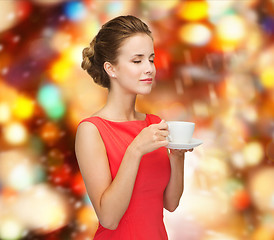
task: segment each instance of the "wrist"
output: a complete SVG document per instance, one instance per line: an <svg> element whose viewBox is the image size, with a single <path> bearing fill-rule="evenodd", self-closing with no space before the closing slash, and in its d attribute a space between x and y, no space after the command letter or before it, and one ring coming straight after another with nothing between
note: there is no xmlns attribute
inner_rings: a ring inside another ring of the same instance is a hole
<svg viewBox="0 0 274 240"><path fill-rule="evenodd" d="M171 164L173 164L177 166L180 165L184 165L185 156L180 154L181 155L174 154L170 154L169 156Z"/></svg>
<svg viewBox="0 0 274 240"><path fill-rule="evenodd" d="M141 159L143 155L139 148L135 146L134 147L131 143L131 145L129 145L126 151L126 152L132 156L134 158Z"/></svg>

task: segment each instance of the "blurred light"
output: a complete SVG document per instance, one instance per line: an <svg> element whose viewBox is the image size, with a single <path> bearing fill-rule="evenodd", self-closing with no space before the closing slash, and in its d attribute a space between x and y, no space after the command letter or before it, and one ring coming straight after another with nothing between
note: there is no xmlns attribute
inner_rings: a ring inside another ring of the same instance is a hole
<svg viewBox="0 0 274 240"><path fill-rule="evenodd" d="M242 211L247 209L250 205L251 202L249 194L246 189L242 189L234 193L234 195L232 199L233 205L238 211Z"/></svg>
<svg viewBox="0 0 274 240"><path fill-rule="evenodd" d="M251 142L247 144L246 145L243 150L243 155L248 166L254 166L259 164L262 160L264 156L264 151L262 146L260 142Z"/></svg>
<svg viewBox="0 0 274 240"><path fill-rule="evenodd" d="M253 201L254 204L257 209L263 212L273 211L274 207L273 198L274 200L274 190L273 186L274 178L274 168L272 167L266 167L259 169L249 177L249 187L250 191Z"/></svg>
<svg viewBox="0 0 274 240"><path fill-rule="evenodd" d="M258 114L257 109L255 109L253 105L251 106L247 106L243 109L242 114L242 118L248 121L248 122L255 123L257 120L258 122ZM253 91L252 92L253 94Z"/></svg>
<svg viewBox="0 0 274 240"><path fill-rule="evenodd" d="M95 230L98 226L98 219L95 212L92 207L83 205L78 211L77 214L77 222L80 227L92 228Z"/></svg>
<svg viewBox="0 0 274 240"><path fill-rule="evenodd" d="M246 125L240 119L235 117L236 107L232 105L229 108L228 112L224 114L223 115L220 120L221 122L222 120L221 138L220 140L223 148L228 150L231 151L242 150L246 143L244 139L247 134L247 132Z"/></svg>
<svg viewBox="0 0 274 240"><path fill-rule="evenodd" d="M16 10L17 14L20 19L21 20L26 19L29 15L31 12L32 8L32 4L28 1L24 0L26 1L17 1Z"/></svg>
<svg viewBox="0 0 274 240"><path fill-rule="evenodd" d="M29 188L34 182L33 176L31 173L31 171L30 166L28 166L24 164L17 164L10 173L9 178L9 183L12 188L19 190L23 190Z"/></svg>
<svg viewBox="0 0 274 240"><path fill-rule="evenodd" d="M230 16L223 17L218 23L216 27L217 33L216 31L217 37L221 43L224 48L224 49L228 48L228 51L231 47L233 49L239 45L242 41L244 38L246 34L246 28L242 18L238 16L234 15L230 15Z"/></svg>
<svg viewBox="0 0 274 240"><path fill-rule="evenodd" d="M215 23L216 23L225 15L230 14L230 11L231 13L234 2L234 0L218 1L207 0L207 2L209 10L208 9L209 18L210 22Z"/></svg>
<svg viewBox="0 0 274 240"><path fill-rule="evenodd" d="M274 162L274 142L272 141L268 143L266 147L266 154L269 159Z"/></svg>
<svg viewBox="0 0 274 240"><path fill-rule="evenodd" d="M181 27L179 31L179 36L182 41L188 44L194 45L197 46L202 46L206 44L210 41L211 37L211 33L210 31L205 25L201 24L189 23L191 24L186 24Z"/></svg>
<svg viewBox="0 0 274 240"><path fill-rule="evenodd" d="M50 72L52 80L59 84L69 80L73 67L74 64L78 64L82 62L82 51L84 48L84 46L74 46L71 48L67 49L61 58L55 62L53 64L50 70Z"/></svg>
<svg viewBox="0 0 274 240"><path fill-rule="evenodd" d="M48 63L48 61L56 56L56 52L50 47L51 41L52 37L50 36L47 36L43 37L35 38L34 40L30 41L29 52L29 56L32 60L33 58L32 65L36 66L41 67L46 63ZM45 35L44 32L43 35Z"/></svg>
<svg viewBox="0 0 274 240"><path fill-rule="evenodd" d="M234 152L236 153L233 153L231 157L231 161L234 167L238 169L244 169L246 166L246 162L242 153L238 152Z"/></svg>
<svg viewBox="0 0 274 240"><path fill-rule="evenodd" d="M77 173L73 175L70 183L70 187L73 193L79 196L83 196L86 192L86 189L85 184L83 180L82 176L80 172L77 172Z"/></svg>
<svg viewBox="0 0 274 240"><path fill-rule="evenodd" d="M83 35L80 37L84 40L81 42L86 42L90 43L92 40L96 35L100 29L101 28L101 24L98 19L93 16L89 16L86 21L83 22L80 27L80 31L83 32ZM81 54L82 52L83 48L82 50L81 48Z"/></svg>
<svg viewBox="0 0 274 240"><path fill-rule="evenodd" d="M199 100L195 101L194 100L193 106L193 110L195 115L201 117L208 117L209 115L209 109L208 104L202 101L197 101Z"/></svg>
<svg viewBox="0 0 274 240"><path fill-rule="evenodd" d="M32 0L33 2L39 4L39 5L48 6L59 4L65 1L66 0L52 0L48 1L42 0Z"/></svg>
<svg viewBox="0 0 274 240"><path fill-rule="evenodd" d="M10 199L16 199L16 197L18 194L17 190L10 188L6 186L4 186L2 190L1 188L1 193L0 202L1 204L1 200L5 200L3 201ZM2 209L1 207L5 204L3 204L1 205L0 203L0 213ZM3 179L2 176L1 179Z"/></svg>
<svg viewBox="0 0 274 240"><path fill-rule="evenodd" d="M260 76L261 81L262 85L266 88L273 88L274 86L274 68L273 66L269 66L269 67L264 68L261 73Z"/></svg>
<svg viewBox="0 0 274 240"><path fill-rule="evenodd" d="M48 116L52 119L59 119L63 117L65 113L66 109L65 110L65 105L64 103L60 101L61 102L55 103L57 104L53 107L49 109L46 109L46 112Z"/></svg>
<svg viewBox="0 0 274 240"><path fill-rule="evenodd" d="M50 72L52 80L58 83L65 81L71 74L72 65L70 61L71 60L64 57L55 62L54 63L51 68Z"/></svg>
<svg viewBox="0 0 274 240"><path fill-rule="evenodd" d="M72 171L71 166L67 164L63 164L51 170L50 175L50 180L53 184L63 186L68 186L70 181L72 177L71 175Z"/></svg>
<svg viewBox="0 0 274 240"><path fill-rule="evenodd" d="M156 80L169 80L171 76L171 67L172 69L171 62L171 54L166 49L160 48L155 48L155 59L154 63L157 70L157 73Z"/></svg>
<svg viewBox="0 0 274 240"><path fill-rule="evenodd" d="M13 108L12 108L14 116L18 117L20 119L28 119L33 115L34 109L34 101L31 99L27 97L23 96L18 96L15 101Z"/></svg>
<svg viewBox="0 0 274 240"><path fill-rule="evenodd" d="M217 231L207 230L209 231L206 231L205 237L204 237L200 240L239 240L239 238L229 234L217 232Z"/></svg>
<svg viewBox="0 0 274 240"><path fill-rule="evenodd" d="M38 101L45 110L48 116L52 119L57 119L62 118L65 112L65 105L62 101L61 99L61 95L59 90L56 86L52 85L44 85L43 87L39 89L38 96Z"/></svg>
<svg viewBox="0 0 274 240"><path fill-rule="evenodd" d="M184 211L181 213L187 218L193 219L193 221L197 222L206 228L213 228L227 221L231 215L231 211L232 209L229 205L229 203L225 197L221 196L221 194L214 193L210 191L200 191L196 190L195 192L187 194L184 198L183 202ZM182 238L177 238L180 239Z"/></svg>
<svg viewBox="0 0 274 240"><path fill-rule="evenodd" d="M3 129L3 134L4 138L9 144L14 145L22 144L23 143L27 141L28 135L27 128L26 130L25 126L18 122L12 122L5 125L5 127Z"/></svg>
<svg viewBox="0 0 274 240"><path fill-rule="evenodd" d="M250 8L250 7L254 7L257 6L260 1L261 0L247 0L245 1L241 1L240 3L245 5L246 6Z"/></svg>
<svg viewBox="0 0 274 240"><path fill-rule="evenodd" d="M12 150L10 151L2 152L0 155L0 180L5 187L9 187L19 191L27 189L34 184L37 177L35 172L36 168L34 166L34 160L32 155L29 152Z"/></svg>
<svg viewBox="0 0 274 240"><path fill-rule="evenodd" d="M107 13L111 15L113 15L120 14L120 13L123 9L124 2L122 1L111 1L111 3L110 1L108 5L107 3L106 9Z"/></svg>
<svg viewBox="0 0 274 240"><path fill-rule="evenodd" d="M1 1L0 14L1 18L0 25L0 32L3 32L8 29L14 26L18 21L18 19L16 15L16 6L17 2L15 1Z"/></svg>
<svg viewBox="0 0 274 240"><path fill-rule="evenodd" d="M256 64L257 62L256 67L258 69L259 75L267 68L273 68L274 58L274 46L271 45L270 47L266 47L265 49L262 49L258 57L258 62L257 60Z"/></svg>
<svg viewBox="0 0 274 240"><path fill-rule="evenodd" d="M273 230L270 229L264 226L258 226L254 231L252 235L252 240L273 240L274 236Z"/></svg>
<svg viewBox="0 0 274 240"><path fill-rule="evenodd" d="M23 192L19 197L14 208L18 218L27 226L32 230L39 233L46 233L51 232L60 228L66 225L70 219L70 215L68 209L68 205L65 200L65 196L59 192L49 186L45 184L39 184Z"/></svg>
<svg viewBox="0 0 274 240"><path fill-rule="evenodd" d="M68 18L69 19L73 21L78 21L84 18L84 17L86 13L85 7L83 3L79 1L69 1L71 2L66 2L64 6L64 10L65 14Z"/></svg>
<svg viewBox="0 0 274 240"><path fill-rule="evenodd" d="M178 7L177 6L180 2L180 0L168 0L170 1L155 0L153 1L141 0L145 7L148 8L146 7L157 8L164 8L168 10L172 10L174 7Z"/></svg>
<svg viewBox="0 0 274 240"><path fill-rule="evenodd" d="M82 50L83 50L85 46L74 45L72 49L71 47L64 55L64 58L69 60L71 63L78 64L82 61Z"/></svg>
<svg viewBox="0 0 274 240"><path fill-rule="evenodd" d="M227 179L225 183L224 188L227 194L231 197L237 192L243 190L244 188L244 184L241 180L234 178L229 178L231 179Z"/></svg>
<svg viewBox="0 0 274 240"><path fill-rule="evenodd" d="M262 225L263 225L272 229L272 230L274 230L274 212L270 213L268 213L264 214L263 218L261 220ZM274 235L274 231L273 231L273 235Z"/></svg>
<svg viewBox="0 0 274 240"><path fill-rule="evenodd" d="M60 130L56 124L52 122L48 122L44 124L43 124L40 130L40 135L42 139L43 139L45 143L50 144L54 144L58 139L59 141L60 135Z"/></svg>
<svg viewBox="0 0 274 240"><path fill-rule="evenodd" d="M0 239L5 240L12 240L21 239L24 230L23 227L20 222L12 218L9 218L7 217L0 221Z"/></svg>
<svg viewBox="0 0 274 240"><path fill-rule="evenodd" d="M0 124L2 123L6 123L10 120L11 116L11 110L8 104L9 103L3 102L1 102L0 105Z"/></svg>
<svg viewBox="0 0 274 240"><path fill-rule="evenodd" d="M54 31L54 36L53 36L51 41L50 44L53 49L58 52L62 53L66 48L70 47L71 43L72 37L69 33L64 32L60 30L55 32ZM91 24L93 24L92 22Z"/></svg>
<svg viewBox="0 0 274 240"><path fill-rule="evenodd" d="M38 183L45 182L46 180L47 174L44 168L40 165L36 164L33 168L34 174L34 183Z"/></svg>
<svg viewBox="0 0 274 240"><path fill-rule="evenodd" d="M180 0L168 0L170 1L155 0L153 1L141 0L142 12L143 16L151 20L162 20L169 17L171 12L177 7L180 2Z"/></svg>
<svg viewBox="0 0 274 240"><path fill-rule="evenodd" d="M92 240L94 237L95 233L92 234L88 229L81 229L80 231L76 232L73 233L71 240Z"/></svg>
<svg viewBox="0 0 274 240"><path fill-rule="evenodd" d="M263 20L262 26L265 32L272 35L273 33L274 35L274 17L272 16L268 16L270 17L267 17L264 19Z"/></svg>
<svg viewBox="0 0 274 240"><path fill-rule="evenodd" d="M56 103L57 102L58 102L61 97L60 96L60 92L58 88L56 86L48 84L49 85L45 85L40 88L38 94L38 101L43 107L48 109L49 108L53 107Z"/></svg>
<svg viewBox="0 0 274 240"><path fill-rule="evenodd" d="M134 6L135 6L134 1L111 1L105 2L107 1L101 1L104 6L104 7L103 11L106 13L108 18L116 17L118 15L125 15L132 11Z"/></svg>
<svg viewBox="0 0 274 240"><path fill-rule="evenodd" d="M182 5L178 7L178 13L179 17L185 20L194 21L196 21L204 19L208 17L208 5L206 2L202 1L191 1L193 2L187 1L185 1L180 4Z"/></svg>
<svg viewBox="0 0 274 240"><path fill-rule="evenodd" d="M44 144L42 140L39 136L35 135L30 135L29 142L29 144L30 148L34 150L36 152L34 153L41 154L42 154L44 149Z"/></svg>
<svg viewBox="0 0 274 240"><path fill-rule="evenodd" d="M63 165L64 161L64 153L63 153L57 148L53 148L48 151L47 162L48 169L49 168L53 168ZM54 136L53 141L55 138ZM47 139L46 140L47 142Z"/></svg>

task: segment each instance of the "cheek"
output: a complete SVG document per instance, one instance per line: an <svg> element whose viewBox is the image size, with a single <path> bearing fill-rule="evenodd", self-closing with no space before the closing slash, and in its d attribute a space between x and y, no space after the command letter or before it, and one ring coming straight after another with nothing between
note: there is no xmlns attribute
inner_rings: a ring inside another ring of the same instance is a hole
<svg viewBox="0 0 274 240"><path fill-rule="evenodd" d="M134 65L127 68L129 74L134 75L139 75L143 72L142 71L141 67L135 66Z"/></svg>

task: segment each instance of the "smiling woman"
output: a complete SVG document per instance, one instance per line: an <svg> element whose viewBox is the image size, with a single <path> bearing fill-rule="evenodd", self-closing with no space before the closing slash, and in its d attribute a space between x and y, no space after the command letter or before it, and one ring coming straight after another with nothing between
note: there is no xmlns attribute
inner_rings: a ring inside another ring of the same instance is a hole
<svg viewBox="0 0 274 240"><path fill-rule="evenodd" d="M134 16L121 16L111 20L104 25L88 47L83 50L83 60L82 67L88 72L95 82L108 89L108 97L105 106L90 117L83 119L78 125L75 144L76 155L89 197L93 205L100 223L94 239L131 240L131 239L146 240L168 239L163 220L163 207L172 212L176 209L183 191L183 184L184 150L171 151L170 156L165 146L167 146L168 124L155 115L142 113L135 111L136 95L141 94L147 94L151 92L156 72L154 64L154 55L153 39L147 25Z"/></svg>
<svg viewBox="0 0 274 240"><path fill-rule="evenodd" d="M94 38L90 44L90 47L85 48L83 51L83 57L82 68L88 72L95 82L104 87L110 89L110 76L116 75L107 73L104 67L105 62L110 63L113 65L117 63L119 54L121 50L122 44L131 37L137 34L140 34L151 37L150 38L152 49L151 49L154 54L151 32L146 24L139 20L139 19L132 16L121 16L110 21L102 26L102 28ZM132 53L137 55L142 53L132 51ZM127 49L124 49L128 55ZM135 50L139 50L137 47Z"/></svg>
<svg viewBox="0 0 274 240"><path fill-rule="evenodd" d="M153 42L150 36L142 33L138 33L129 38L125 40L123 45L119 48L119 55L117 58L117 64L114 65L108 62L105 62L104 66L107 72L111 77L111 91L125 91L136 92L136 94L146 94L150 93L151 89L151 84L155 77L156 72L154 64L154 57Z"/></svg>

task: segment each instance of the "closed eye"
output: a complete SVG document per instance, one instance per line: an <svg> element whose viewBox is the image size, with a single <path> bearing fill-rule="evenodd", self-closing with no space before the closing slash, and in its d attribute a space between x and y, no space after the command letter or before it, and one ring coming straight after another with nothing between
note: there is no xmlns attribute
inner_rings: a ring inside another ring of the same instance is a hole
<svg viewBox="0 0 274 240"><path fill-rule="evenodd" d="M137 63L141 63L141 61L132 61L137 64Z"/></svg>

